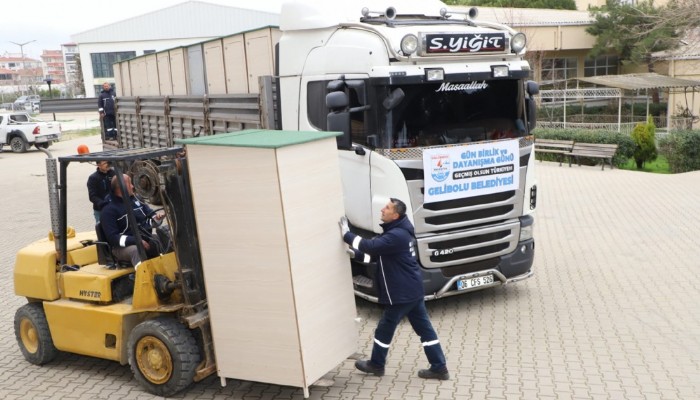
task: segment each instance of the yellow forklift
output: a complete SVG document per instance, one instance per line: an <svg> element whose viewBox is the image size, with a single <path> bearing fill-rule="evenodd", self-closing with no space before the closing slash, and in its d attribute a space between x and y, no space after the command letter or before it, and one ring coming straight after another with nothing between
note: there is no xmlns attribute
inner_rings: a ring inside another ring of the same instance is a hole
<svg viewBox="0 0 700 400"><path fill-rule="evenodd" d="M14 268L15 294L26 298L28 302L17 310L14 322L15 333L20 349L27 361L39 365L51 362L60 351L117 361L123 365L129 364L136 380L150 393L162 396L170 396L216 371L207 304L186 160L182 155L182 147L160 149L130 149L73 155L57 158L61 169L58 175L56 161L47 150L47 174L52 221L52 229L47 238L29 245L19 251ZM123 194L128 192L121 174L130 173L138 194L150 196L149 202L162 204L174 251L147 260L133 212L124 195L129 224L136 239L141 261L136 267L115 261L97 223L95 231L77 233L67 223L68 186L67 171L71 163L94 163L108 160L114 167Z"/></svg>

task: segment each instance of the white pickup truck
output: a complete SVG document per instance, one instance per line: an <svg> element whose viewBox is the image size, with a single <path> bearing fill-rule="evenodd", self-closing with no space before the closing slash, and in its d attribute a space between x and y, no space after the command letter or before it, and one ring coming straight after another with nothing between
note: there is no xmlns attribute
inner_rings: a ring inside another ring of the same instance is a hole
<svg viewBox="0 0 700 400"><path fill-rule="evenodd" d="M12 151L16 153L24 153L32 146L47 148L54 142L58 141L61 136L61 128L59 123L55 122L47 122L31 117L27 112L6 112L0 114L0 152L4 145L9 145Z"/></svg>

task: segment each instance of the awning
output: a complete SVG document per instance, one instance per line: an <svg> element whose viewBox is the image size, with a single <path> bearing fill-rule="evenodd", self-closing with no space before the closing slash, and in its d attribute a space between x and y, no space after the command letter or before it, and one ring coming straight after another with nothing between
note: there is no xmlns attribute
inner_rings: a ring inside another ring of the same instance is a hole
<svg viewBox="0 0 700 400"><path fill-rule="evenodd" d="M675 88L686 88L690 87L700 90L700 81L696 80L680 79L654 73L638 73L640 74L609 75L581 78L576 78L580 81L586 82L598 85L623 89L629 90L648 89Z"/></svg>

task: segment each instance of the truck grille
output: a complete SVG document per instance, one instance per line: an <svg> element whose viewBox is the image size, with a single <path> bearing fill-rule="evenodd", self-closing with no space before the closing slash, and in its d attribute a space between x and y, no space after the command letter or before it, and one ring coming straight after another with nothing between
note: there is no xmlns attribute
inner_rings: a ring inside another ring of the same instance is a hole
<svg viewBox="0 0 700 400"><path fill-rule="evenodd" d="M507 254L515 250L517 246L520 230L519 219L505 223L448 233L425 236L417 238L418 251L421 263L426 268L440 268L458 265L487 259Z"/></svg>
<svg viewBox="0 0 700 400"><path fill-rule="evenodd" d="M406 179L411 202L421 264L426 268L437 268L452 267L489 259L496 259L515 250L519 239L520 227L519 218L522 213L528 162L532 151L530 138L521 138L520 148L519 189L504 192L424 204L424 186L422 164L422 159L395 159Z"/></svg>

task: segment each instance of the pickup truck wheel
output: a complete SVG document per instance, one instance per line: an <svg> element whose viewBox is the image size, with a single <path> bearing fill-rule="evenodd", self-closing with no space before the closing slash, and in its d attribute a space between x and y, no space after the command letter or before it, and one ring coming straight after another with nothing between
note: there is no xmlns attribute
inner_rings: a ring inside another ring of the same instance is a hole
<svg viewBox="0 0 700 400"><path fill-rule="evenodd" d="M26 360L35 365L43 365L53 360L56 356L58 352L53 343L45 313L41 303L29 303L19 308L15 315L14 323L15 335L22 353Z"/></svg>
<svg viewBox="0 0 700 400"><path fill-rule="evenodd" d="M201 359L201 354L195 338L190 330L173 318L159 318L145 321L136 326L129 335L128 346L128 360L135 378L146 390L155 395L166 397L173 395L189 386L193 381L197 367Z"/></svg>
<svg viewBox="0 0 700 400"><path fill-rule="evenodd" d="M11 139L10 144L11 149L15 153L23 153L27 151L28 147L28 145L25 139L20 136L16 136Z"/></svg>

